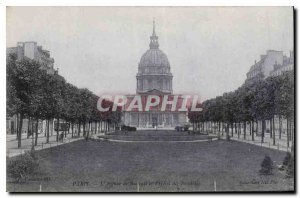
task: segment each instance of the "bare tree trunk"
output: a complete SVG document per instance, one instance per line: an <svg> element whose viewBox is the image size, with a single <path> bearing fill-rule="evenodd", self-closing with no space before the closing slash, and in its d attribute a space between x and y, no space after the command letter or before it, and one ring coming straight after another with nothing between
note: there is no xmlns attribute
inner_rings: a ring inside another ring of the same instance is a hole
<svg viewBox="0 0 300 198"><path fill-rule="evenodd" d="M71 136L73 139L74 135L74 122L72 122L71 125L72 129L71 130Z"/></svg>
<svg viewBox="0 0 300 198"><path fill-rule="evenodd" d="M30 133L30 117L28 117L28 121L27 132L27 139L29 139Z"/></svg>
<svg viewBox="0 0 300 198"><path fill-rule="evenodd" d="M44 133L44 137L48 136L47 135L47 120L48 119L44 120L42 120L42 127L43 129L43 125L44 121L46 122L46 127Z"/></svg>
<svg viewBox="0 0 300 198"><path fill-rule="evenodd" d="M279 116L279 139L281 139L282 129L282 118L280 114Z"/></svg>
<svg viewBox="0 0 300 198"><path fill-rule="evenodd" d="M107 124L105 120L103 123L103 131L106 136L106 131L107 133L106 129L107 131L107 125L106 127Z"/></svg>
<svg viewBox="0 0 300 198"><path fill-rule="evenodd" d="M246 138L246 122L244 120L244 130L243 128L244 132L244 141Z"/></svg>
<svg viewBox="0 0 300 198"><path fill-rule="evenodd" d="M249 121L249 135L252 135L252 121Z"/></svg>
<svg viewBox="0 0 300 198"><path fill-rule="evenodd" d="M272 118L273 128L273 145L277 144L276 143L276 139L275 141L276 137L275 128L275 124L274 117Z"/></svg>
<svg viewBox="0 0 300 198"><path fill-rule="evenodd" d="M49 129L50 125L49 127L50 123L48 122L51 120L46 120L47 130L46 143L49 143L49 131L50 133Z"/></svg>
<svg viewBox="0 0 300 198"><path fill-rule="evenodd" d="M19 114L16 114L16 140L19 140L19 129L20 127L19 128L20 123L18 122L20 122L19 118Z"/></svg>
<svg viewBox="0 0 300 198"><path fill-rule="evenodd" d="M224 136L224 122L222 121L220 122L221 126L221 135Z"/></svg>
<svg viewBox="0 0 300 198"><path fill-rule="evenodd" d="M71 126L72 122L68 122L68 134L70 134L71 128Z"/></svg>
<svg viewBox="0 0 300 198"><path fill-rule="evenodd" d="M289 134L289 121L287 117L287 146L289 149L289 143L290 139Z"/></svg>
<svg viewBox="0 0 300 198"><path fill-rule="evenodd" d="M22 131L23 119L23 114L22 113L20 114L19 127L17 128L17 132L18 144L18 148L22 147L21 146Z"/></svg>
<svg viewBox="0 0 300 198"><path fill-rule="evenodd" d="M59 130L60 120L58 117L57 122L56 135L56 140L58 143L59 139Z"/></svg>
<svg viewBox="0 0 300 198"><path fill-rule="evenodd" d="M261 143L264 143L264 139L265 127L265 120L262 120L262 128L261 139Z"/></svg>
<svg viewBox="0 0 300 198"><path fill-rule="evenodd" d="M255 125L256 137L258 135L259 123L259 121L257 119L255 123L257 124Z"/></svg>
<svg viewBox="0 0 300 198"><path fill-rule="evenodd" d="M83 137L86 137L86 122L84 120L83 125Z"/></svg>
<svg viewBox="0 0 300 198"><path fill-rule="evenodd" d="M226 132L226 140L229 140L229 130L230 124L228 122L226 125L226 130L225 128Z"/></svg>
<svg viewBox="0 0 300 198"><path fill-rule="evenodd" d="M238 140L240 137L240 133L241 129L240 122L238 124Z"/></svg>
<svg viewBox="0 0 300 198"><path fill-rule="evenodd" d="M88 124L87 137L89 137L90 129L90 124L91 126L90 122L90 120Z"/></svg>
<svg viewBox="0 0 300 198"><path fill-rule="evenodd" d="M218 129L217 126L217 122L213 122L213 128L214 134L217 134Z"/></svg>
<svg viewBox="0 0 300 198"><path fill-rule="evenodd" d="M270 138L272 138L273 130L273 128L272 117L269 122L270 122Z"/></svg>
<svg viewBox="0 0 300 198"><path fill-rule="evenodd" d="M252 132L251 131L252 141L254 141L254 121L252 121L252 126L251 130Z"/></svg>
<svg viewBox="0 0 300 198"><path fill-rule="evenodd" d="M95 122L92 122L92 133L95 134L95 126L96 126ZM93 127L94 125L94 129Z"/></svg>
<svg viewBox="0 0 300 198"><path fill-rule="evenodd" d="M35 142L35 146L37 146L38 140L38 127L39 119L36 119L36 129Z"/></svg>
<svg viewBox="0 0 300 198"><path fill-rule="evenodd" d="M290 124L290 128L291 140L293 143L294 139L294 134L293 123L295 123L291 121Z"/></svg>
<svg viewBox="0 0 300 198"><path fill-rule="evenodd" d="M235 122L234 124L235 134L237 134L237 126Z"/></svg>
<svg viewBox="0 0 300 198"><path fill-rule="evenodd" d="M79 124L78 131L78 137L80 137L81 129L81 122L79 122L78 126Z"/></svg>
<svg viewBox="0 0 300 198"><path fill-rule="evenodd" d="M64 136L66 139L67 133L67 128L68 122L65 121L64 124Z"/></svg>
<svg viewBox="0 0 300 198"><path fill-rule="evenodd" d="M51 124L52 122L51 132L51 136L53 136L53 132L54 124L54 119L50 119Z"/></svg>

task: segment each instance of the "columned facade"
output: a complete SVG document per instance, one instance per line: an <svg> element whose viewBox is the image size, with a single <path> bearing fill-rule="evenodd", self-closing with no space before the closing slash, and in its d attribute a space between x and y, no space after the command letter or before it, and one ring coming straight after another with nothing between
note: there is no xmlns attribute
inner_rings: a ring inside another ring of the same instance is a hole
<svg viewBox="0 0 300 198"><path fill-rule="evenodd" d="M154 128L152 127L156 126L159 128L165 128L174 127L180 125L184 125L186 122L186 113L184 112L164 112L156 111L158 112L152 111L148 111L150 112L125 112L124 116L125 124L126 125L135 126L141 128Z"/></svg>
<svg viewBox="0 0 300 198"><path fill-rule="evenodd" d="M153 31L150 37L150 41L149 48L142 56L139 63L138 68L138 72L136 76L137 83L136 90L136 94L145 96L150 95L158 95L160 96L167 95L171 96L173 94L172 75L169 61L165 53L159 49L158 37L155 31L155 24L153 21ZM172 127L185 124L187 119L186 112L178 111L161 111L156 109L145 112L141 112L125 111L123 115L123 121L125 125L134 126L142 128L152 128L156 126L162 128ZM130 95L126 98L133 98L135 95Z"/></svg>

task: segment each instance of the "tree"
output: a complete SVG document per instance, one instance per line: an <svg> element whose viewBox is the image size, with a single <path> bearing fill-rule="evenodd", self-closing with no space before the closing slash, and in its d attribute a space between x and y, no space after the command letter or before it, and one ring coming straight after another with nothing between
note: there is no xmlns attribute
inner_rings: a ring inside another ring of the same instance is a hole
<svg viewBox="0 0 300 198"><path fill-rule="evenodd" d="M35 118L36 122L35 137L35 144L33 145L37 146L38 140L38 129L39 119L40 119L44 120L47 116L49 110L46 99L46 94L47 94L44 89L45 87L45 80L47 77L46 71L38 69L36 72L38 75L35 79L34 84L35 82L35 90L32 92L30 101L31 101L28 107L28 116L32 118Z"/></svg>
<svg viewBox="0 0 300 198"><path fill-rule="evenodd" d="M266 155L261 164L261 168L259 172L260 174L267 175L273 174L273 163L271 159L268 155Z"/></svg>
<svg viewBox="0 0 300 198"><path fill-rule="evenodd" d="M266 126L266 122L264 122L274 116L274 101L275 100L270 97L270 93L268 85L265 81L261 80L262 81L258 81L255 87L254 95L255 95L251 108L253 117L258 120L262 120L262 126L261 141L263 144L264 140Z"/></svg>
<svg viewBox="0 0 300 198"><path fill-rule="evenodd" d="M35 92L38 88L37 80L36 80L39 76L40 67L39 63L33 60L26 58L17 61L15 54L8 57L7 64L7 80L8 84L7 91L12 93L8 95L8 103L7 103L9 114L16 113L19 117L19 125L17 133L18 141L18 148L22 147L21 146L21 140L23 120L24 117L30 115L30 106L32 106L33 101L32 101ZM14 99L11 98L14 97Z"/></svg>
<svg viewBox="0 0 300 198"><path fill-rule="evenodd" d="M59 141L59 132L60 120L63 116L66 109L65 102L65 94L66 84L65 80L62 76L58 75L53 75L52 87L53 89L52 101L54 106L53 111L53 117L57 119L56 128L56 141Z"/></svg>
<svg viewBox="0 0 300 198"><path fill-rule="evenodd" d="M47 74L45 70L41 69L41 65L39 62L26 58L18 60L16 54L12 54L8 56L7 65L7 105L6 109L8 117L9 116L17 115L19 123L17 129L18 147L21 147L21 134L23 119L27 117L36 120L36 132L35 145L37 145L38 135L38 120L46 120L47 125L46 134L47 138L45 142L49 143L49 121L55 119L57 120L55 128L57 133L56 137L59 141L59 134L60 122L68 122L66 124L72 123L72 138L73 136L73 129L74 123L78 123L78 136L80 136L81 125L83 125L83 131L85 136L89 136L93 123L95 123L95 133L96 131L96 123L100 121L105 121L106 125L106 130L109 130L109 125L113 124L114 128L121 122L121 109L119 108L113 112L112 109L113 103L109 101L104 101L110 110L107 112L99 112L97 108L97 101L100 98L87 89L80 89L66 82L64 78L57 74ZM66 137L66 129L64 129L64 134ZM89 127L85 127L87 123Z"/></svg>
<svg viewBox="0 0 300 198"><path fill-rule="evenodd" d="M226 136L228 140L229 138L229 127L231 124L232 128L232 137L233 135L233 124L236 120L235 114L236 110L236 103L237 99L233 92L229 92L231 93L227 93L223 94L224 104L224 110L223 112L224 122L226 122Z"/></svg>
<svg viewBox="0 0 300 198"><path fill-rule="evenodd" d="M281 115L287 119L287 145L289 148L289 143L292 130L291 129L290 124L294 122L294 116L295 112L294 111L295 107L294 94L294 73L292 72L287 72L278 78L282 82L278 83L278 89L275 96L276 110L279 115Z"/></svg>

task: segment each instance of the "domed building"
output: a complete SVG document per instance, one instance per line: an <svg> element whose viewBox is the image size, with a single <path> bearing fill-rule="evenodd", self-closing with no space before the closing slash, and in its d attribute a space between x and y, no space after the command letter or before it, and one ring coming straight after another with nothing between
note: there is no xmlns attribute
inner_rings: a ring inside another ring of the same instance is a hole
<svg viewBox="0 0 300 198"><path fill-rule="evenodd" d="M132 101L135 96L141 96L141 101L143 104L144 107L147 100L147 96L151 95L155 95L162 98L166 95L170 98L178 98L176 105L181 104L184 99L179 95L173 95L172 82L173 76L171 72L170 64L168 58L164 52L159 49L158 37L155 31L155 22L153 22L153 31L150 37L150 41L149 48L142 56L139 62L138 67L138 72L136 76L137 84L136 91L136 95L131 95L127 96L127 103L124 108L128 107L130 102ZM183 125L187 123L187 118L186 111L179 111L177 106L175 111L169 110L172 108L168 108L162 112L160 108L162 104L160 103L157 107L152 108L148 111L142 110L144 111L128 111L124 110L123 119L123 123L128 126L134 126L140 128L173 128L176 126Z"/></svg>
<svg viewBox="0 0 300 198"><path fill-rule="evenodd" d="M140 60L138 67L138 72L136 77L137 79L137 91L136 89L137 94L140 94L148 92L152 90L157 90L165 94L172 94L172 79L173 77L170 70L170 64L168 59L164 52L159 49L158 37L155 32L155 24L153 24L153 31L152 35L150 39L149 49L143 54Z"/></svg>

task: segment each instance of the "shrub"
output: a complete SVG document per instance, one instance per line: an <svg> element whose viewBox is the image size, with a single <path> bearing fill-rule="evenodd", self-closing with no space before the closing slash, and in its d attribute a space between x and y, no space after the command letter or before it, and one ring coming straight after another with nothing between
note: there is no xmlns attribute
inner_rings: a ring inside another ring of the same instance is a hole
<svg viewBox="0 0 300 198"><path fill-rule="evenodd" d="M121 131L127 131L128 130L128 126L124 125L122 126L121 127Z"/></svg>
<svg viewBox="0 0 300 198"><path fill-rule="evenodd" d="M191 126L187 125L184 125L184 131L189 131L189 127Z"/></svg>
<svg viewBox="0 0 300 198"><path fill-rule="evenodd" d="M266 175L269 175L273 173L273 163L270 157L269 156L265 156L265 157L261 164L261 169L260 172L259 170L260 174Z"/></svg>
<svg viewBox="0 0 300 198"><path fill-rule="evenodd" d="M121 128L122 131L136 131L136 127L134 127L123 125Z"/></svg>
<svg viewBox="0 0 300 198"><path fill-rule="evenodd" d="M294 158L292 154L288 152L283 161L283 164L286 170L286 176L289 177L293 177L294 175Z"/></svg>
<svg viewBox="0 0 300 198"><path fill-rule="evenodd" d="M288 165L290 161L292 156L291 157L291 153L287 152L287 153L283 161L283 165L286 166Z"/></svg>
<svg viewBox="0 0 300 198"><path fill-rule="evenodd" d="M288 163L286 171L286 176L289 177L294 177L294 160L292 160Z"/></svg>
<svg viewBox="0 0 300 198"><path fill-rule="evenodd" d="M22 155L10 160L8 164L7 171L7 172L11 177L19 182L21 179L25 179L26 180L30 174L31 174L37 169L38 165L38 161L37 156L36 156L34 151L33 150L31 151L26 151L25 154Z"/></svg>
<svg viewBox="0 0 300 198"><path fill-rule="evenodd" d="M231 137L228 135L226 135L226 140L229 141L231 140Z"/></svg>

